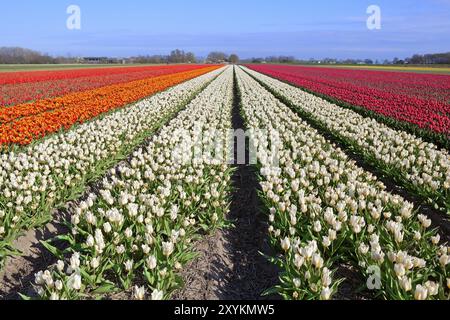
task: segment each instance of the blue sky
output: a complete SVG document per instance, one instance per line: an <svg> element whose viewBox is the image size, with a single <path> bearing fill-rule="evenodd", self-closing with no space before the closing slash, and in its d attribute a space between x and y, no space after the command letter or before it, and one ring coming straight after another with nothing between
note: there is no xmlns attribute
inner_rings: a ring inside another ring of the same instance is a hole
<svg viewBox="0 0 450 320"><path fill-rule="evenodd" d="M450 50L450 0L327 0L279 0L275 1L247 0L208 1L196 0L175 0L169 1L137 0L117 1L97 0L15 0L2 1L0 15L0 46L23 46L56 55L86 56L93 55L123 56L166 53L175 48L192 51L201 57L213 50L221 50L230 53L234 52L243 57L278 55L293 55L299 58L322 58L326 57L347 58L366 58L379 59L410 56L414 53L445 52ZM367 30L367 7L373 3L382 9L382 30ZM81 8L81 30L70 30L66 29L67 7L73 3Z"/></svg>

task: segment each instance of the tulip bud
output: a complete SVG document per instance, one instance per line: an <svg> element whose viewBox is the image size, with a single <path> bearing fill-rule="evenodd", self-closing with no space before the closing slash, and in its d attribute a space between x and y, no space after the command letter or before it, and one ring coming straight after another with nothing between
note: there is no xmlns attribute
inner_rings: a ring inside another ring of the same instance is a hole
<svg viewBox="0 0 450 320"><path fill-rule="evenodd" d="M103 228L105 232L106 234L107 232L107 234L111 232L112 228L109 222L106 222L103 226Z"/></svg>
<svg viewBox="0 0 450 320"><path fill-rule="evenodd" d="M321 300L329 300L331 297L331 293L332 293L331 289L327 287L328 288L324 288L321 293Z"/></svg>
<svg viewBox="0 0 450 320"><path fill-rule="evenodd" d="M438 245L440 241L440 237L441 236L437 235L436 236L431 238L431 240L434 245Z"/></svg>
<svg viewBox="0 0 450 320"><path fill-rule="evenodd" d="M414 296L415 300L417 300L422 301L427 299L428 295L428 290L424 287L421 285L417 285Z"/></svg>
<svg viewBox="0 0 450 320"><path fill-rule="evenodd" d="M124 263L124 264L126 271L130 272L131 270L132 272L133 265L133 261L131 260L129 260Z"/></svg>
<svg viewBox="0 0 450 320"><path fill-rule="evenodd" d="M403 264L395 264L394 268L395 274L396 272L397 277L402 278L406 273L406 272L405 268Z"/></svg>
<svg viewBox="0 0 450 320"><path fill-rule="evenodd" d="M57 291L61 291L63 287L63 284L61 280L57 280L56 282L55 280L55 288Z"/></svg>
<svg viewBox="0 0 450 320"><path fill-rule="evenodd" d="M172 242L163 242L162 244L162 248L164 256L168 257L172 254L174 250L174 246Z"/></svg>
<svg viewBox="0 0 450 320"><path fill-rule="evenodd" d="M303 265L305 261L305 259L301 256L297 254L296 253L294 263L298 270L299 269L303 266Z"/></svg>
<svg viewBox="0 0 450 320"><path fill-rule="evenodd" d="M64 268L64 262L60 260L58 260L57 263L57 267L58 271L63 272Z"/></svg>
<svg viewBox="0 0 450 320"><path fill-rule="evenodd" d="M157 261L156 257L152 255L153 256L148 257L147 261L147 265L150 270L151 270L155 269L157 265Z"/></svg>
<svg viewBox="0 0 450 320"><path fill-rule="evenodd" d="M94 270L98 268L100 264L100 262L99 258L96 257L92 259L90 263L91 266Z"/></svg>
<svg viewBox="0 0 450 320"><path fill-rule="evenodd" d="M286 237L285 239L281 240L281 247L285 252L289 251L290 247L291 247L290 240L290 239Z"/></svg>
<svg viewBox="0 0 450 320"><path fill-rule="evenodd" d="M137 300L144 300L145 296L145 287L141 287L135 286L134 291L134 299Z"/></svg>
<svg viewBox="0 0 450 320"><path fill-rule="evenodd" d="M408 292L412 290L412 280L405 276L400 281L400 285L402 289L406 292Z"/></svg>

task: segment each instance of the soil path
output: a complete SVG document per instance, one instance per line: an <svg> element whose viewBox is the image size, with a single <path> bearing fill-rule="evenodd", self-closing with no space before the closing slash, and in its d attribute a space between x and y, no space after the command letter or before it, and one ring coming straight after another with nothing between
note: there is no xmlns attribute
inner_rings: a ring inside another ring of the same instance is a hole
<svg viewBox="0 0 450 320"><path fill-rule="evenodd" d="M236 171L233 177L233 183L234 191L230 213L228 218L235 226L219 231L196 244L196 250L200 256L190 263L181 274L185 283L184 287L172 297L176 300L258 300L270 298L262 296L264 291L278 284L279 273L276 267L262 255L274 256L269 243L268 226L268 218L262 211L262 206L257 193L260 188L255 167L247 165L236 165ZM245 129L244 121L240 113L239 99L236 84L235 85L235 95L232 119L234 129ZM247 151L246 159L248 164L249 155ZM235 145L235 164L237 158Z"/></svg>

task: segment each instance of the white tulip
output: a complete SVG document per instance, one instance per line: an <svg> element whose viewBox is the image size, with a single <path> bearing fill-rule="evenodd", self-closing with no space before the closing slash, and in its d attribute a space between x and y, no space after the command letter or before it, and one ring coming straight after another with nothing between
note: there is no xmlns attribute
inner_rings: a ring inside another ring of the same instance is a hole
<svg viewBox="0 0 450 320"><path fill-rule="evenodd" d="M95 244L95 240L93 236L91 235L89 235L86 241L86 245L89 247L93 247Z"/></svg>
<svg viewBox="0 0 450 320"><path fill-rule="evenodd" d="M109 222L107 222L103 225L103 229L105 232L107 234L111 232L112 228Z"/></svg>
<svg viewBox="0 0 450 320"><path fill-rule="evenodd" d="M56 266L57 266L57 270L61 272L63 272L65 266L63 261L62 260L58 260Z"/></svg>
<svg viewBox="0 0 450 320"><path fill-rule="evenodd" d="M450 265L450 256L445 254L441 256L439 260L442 267L445 268L449 263Z"/></svg>
<svg viewBox="0 0 450 320"><path fill-rule="evenodd" d="M145 298L145 287L142 286L142 287L135 286L134 288L133 295L134 299L137 300L144 300Z"/></svg>
<svg viewBox="0 0 450 320"><path fill-rule="evenodd" d="M50 297L50 301L56 301L60 300L60 298L58 294L59 293L53 292L52 292Z"/></svg>
<svg viewBox="0 0 450 320"><path fill-rule="evenodd" d="M61 291L63 288L63 284L61 280L57 280L56 282L55 280L55 288L57 291Z"/></svg>
<svg viewBox="0 0 450 320"><path fill-rule="evenodd" d="M154 290L152 294L151 295L151 300L155 300L154 301L158 300L162 300L164 298L164 294L163 292L158 290Z"/></svg>
<svg viewBox="0 0 450 320"><path fill-rule="evenodd" d="M437 235L433 237L431 237L431 240L434 245L438 245L440 241L440 237L441 236Z"/></svg>
<svg viewBox="0 0 450 320"><path fill-rule="evenodd" d="M321 293L321 300L330 300L332 292L330 288L327 287L323 289Z"/></svg>
<svg viewBox="0 0 450 320"><path fill-rule="evenodd" d="M312 258L312 262L313 264L317 269L321 269L323 267L324 263L324 261L322 257L319 256L321 255L315 254L314 254Z"/></svg>
<svg viewBox="0 0 450 320"><path fill-rule="evenodd" d="M91 266L94 270L98 268L100 264L100 262L99 258L95 257L91 260L90 264Z"/></svg>
<svg viewBox="0 0 450 320"><path fill-rule="evenodd" d="M428 292L427 288L422 286L423 285L417 285L415 291L414 296L416 301L417 300L426 300L428 296Z"/></svg>
<svg viewBox="0 0 450 320"><path fill-rule="evenodd" d="M169 257L174 251L174 244L171 242L163 242L162 245L163 255L167 257Z"/></svg>
<svg viewBox="0 0 450 320"><path fill-rule="evenodd" d="M401 288L406 292L408 292L412 290L412 283L411 279L405 276L401 278L400 283Z"/></svg>
<svg viewBox="0 0 450 320"><path fill-rule="evenodd" d="M432 281L428 281L425 283L425 287L426 287L428 291L428 295L431 297L432 296L434 296L438 295L439 291L439 284L436 283Z"/></svg>
<svg viewBox="0 0 450 320"><path fill-rule="evenodd" d="M68 281L67 285L69 289L72 289L78 291L80 290L82 286L82 281L81 276L79 273L75 273L74 272L68 280Z"/></svg>
<svg viewBox="0 0 450 320"><path fill-rule="evenodd" d="M133 232L131 228L127 228L124 233L126 237L126 238L130 239L133 235Z"/></svg>
<svg viewBox="0 0 450 320"><path fill-rule="evenodd" d="M153 256L148 257L147 260L147 267L151 270L155 269L157 265L157 261L156 257L152 255Z"/></svg>
<svg viewBox="0 0 450 320"><path fill-rule="evenodd" d="M286 237L287 238L282 239L281 242L281 247L285 252L289 251L289 250L291 247L290 239Z"/></svg>
<svg viewBox="0 0 450 320"><path fill-rule="evenodd" d="M320 222L321 221L316 221L314 224L314 230L317 234L318 233L322 230L322 226Z"/></svg>

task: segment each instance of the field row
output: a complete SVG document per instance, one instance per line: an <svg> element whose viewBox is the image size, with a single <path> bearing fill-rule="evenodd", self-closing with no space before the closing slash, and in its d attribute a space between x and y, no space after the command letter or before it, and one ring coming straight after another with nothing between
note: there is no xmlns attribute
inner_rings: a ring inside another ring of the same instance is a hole
<svg viewBox="0 0 450 320"><path fill-rule="evenodd" d="M438 75L388 72L376 71L378 72L351 70L345 70L329 68L319 68L287 66L272 66L250 65L249 67L254 70L290 83L313 92L353 106L362 107L367 110L395 120L437 133L448 137L450 130L450 75Z"/></svg>
<svg viewBox="0 0 450 320"><path fill-rule="evenodd" d="M228 212L231 169L225 164L201 158L190 161L177 161L174 152L181 147L180 151L191 150L200 136L211 127L222 133L225 142L231 125L231 112L233 97L233 68L228 69L214 81L142 148L135 152L126 164L121 164L104 179L98 193L90 195L73 210L72 221L72 234L64 238L71 245L65 254L70 253L70 259L60 260L55 268L37 274L36 279L41 297L55 299L79 299L102 294L127 291L134 285L134 298L141 299L148 295L151 299L167 298L179 284L176 274L191 257L191 241L200 230L210 231L222 225ZM217 142L217 137L210 135L202 138ZM65 259L63 254L58 258ZM187 140L186 133L191 136Z"/></svg>
<svg viewBox="0 0 450 320"><path fill-rule="evenodd" d="M244 116L250 128L265 128L270 132L277 132L277 138L272 140L272 149L277 150L280 163L280 167L273 167L271 160L275 154L267 153L265 141L256 135L252 140L257 149L258 160L261 167L261 182L264 200L270 212L270 230L273 241L284 255L278 261L283 271L278 292L288 299L329 299L336 293L341 281L335 275L340 263L352 264L360 273L363 279L369 278L373 270L379 270L381 277L379 287L374 288L375 296L388 299L407 299L448 298L450 288L447 278L450 271L449 246L439 245L440 237L429 229L431 221L416 212L413 205L398 196L385 191L385 186L372 175L355 165L341 150L337 149L251 77L242 70L238 70L238 82Z"/></svg>
<svg viewBox="0 0 450 320"><path fill-rule="evenodd" d="M79 197L88 183L100 177L115 163L126 157L132 150L176 113L223 70L219 69L169 89L128 107L76 127L71 130L54 135L19 152L8 152L0 155L0 187L3 191L0 195L0 202L2 209L0 216L0 260L4 260L11 243L22 229L40 225L51 218L52 211L68 202Z"/></svg>
<svg viewBox="0 0 450 320"><path fill-rule="evenodd" d="M97 68L87 69L89 68L81 69L64 70L42 71L23 72L1 73L0 78L0 85L43 82L81 78L94 77L103 77L113 75L117 75L143 72L169 68L172 69L172 66L147 66L145 67L131 67ZM184 68L187 66L182 66L180 67ZM174 67L178 68L179 66Z"/></svg>
<svg viewBox="0 0 450 320"><path fill-rule="evenodd" d="M447 151L438 149L434 144L425 142L413 135L401 131L395 130L372 119L364 117L351 110L340 107L285 83L250 70L246 69L250 74L267 86L270 90L289 104L306 118L310 119L335 136L346 143L385 173L393 178L398 182L424 199L428 199L435 205L440 207L444 213L450 214L450 155Z"/></svg>
<svg viewBox="0 0 450 320"><path fill-rule="evenodd" d="M111 110L122 107L185 81L217 69L217 67L206 67L200 69L125 83L113 85L87 91L69 94L64 96L16 106L0 110L0 145L26 145L49 134L57 132L62 129L67 129L76 124L82 123Z"/></svg>
<svg viewBox="0 0 450 320"><path fill-rule="evenodd" d="M0 82L8 82L4 84L0 84L0 107L11 106L28 102L52 98L65 95L70 93L91 90L111 85L156 77L171 74L195 70L205 67L200 65L181 65L179 66L137 67L129 68L110 68L100 69L45 72L13 73L0 75Z"/></svg>

